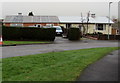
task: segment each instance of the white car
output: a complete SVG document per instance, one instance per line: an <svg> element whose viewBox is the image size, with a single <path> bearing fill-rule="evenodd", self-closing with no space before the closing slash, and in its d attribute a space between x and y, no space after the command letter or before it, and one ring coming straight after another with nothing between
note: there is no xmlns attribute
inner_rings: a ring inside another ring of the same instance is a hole
<svg viewBox="0 0 120 83"><path fill-rule="evenodd" d="M62 35L63 33L62 28L59 26L53 26L53 28L56 28L56 34L58 35Z"/></svg>

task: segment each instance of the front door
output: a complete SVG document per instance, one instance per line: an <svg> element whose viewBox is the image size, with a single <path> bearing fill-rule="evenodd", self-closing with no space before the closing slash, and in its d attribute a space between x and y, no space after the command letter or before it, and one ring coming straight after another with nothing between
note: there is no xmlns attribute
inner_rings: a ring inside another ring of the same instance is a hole
<svg viewBox="0 0 120 83"><path fill-rule="evenodd" d="M112 29L112 35L116 35L116 29Z"/></svg>

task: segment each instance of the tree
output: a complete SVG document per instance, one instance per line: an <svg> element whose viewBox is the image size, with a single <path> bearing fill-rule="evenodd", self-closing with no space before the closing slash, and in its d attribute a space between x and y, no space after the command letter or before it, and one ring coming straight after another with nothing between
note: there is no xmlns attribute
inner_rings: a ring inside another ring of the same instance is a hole
<svg viewBox="0 0 120 83"><path fill-rule="evenodd" d="M112 27L118 30L118 34L120 34L120 21L118 19L114 18L111 20L115 23L111 25L113 26Z"/></svg>
<svg viewBox="0 0 120 83"><path fill-rule="evenodd" d="M83 35L84 35L86 30L83 22L84 22L83 16L81 12L81 19L83 30Z"/></svg>
<svg viewBox="0 0 120 83"><path fill-rule="evenodd" d="M88 31L88 25L90 14L90 10L87 15L87 27L86 34Z"/></svg>
<svg viewBox="0 0 120 83"><path fill-rule="evenodd" d="M118 28L118 23L119 25L118 19L114 18L111 20L115 23L111 25L113 26L111 27Z"/></svg>
<svg viewBox="0 0 120 83"><path fill-rule="evenodd" d="M29 12L28 16L34 16L33 13L34 12Z"/></svg>

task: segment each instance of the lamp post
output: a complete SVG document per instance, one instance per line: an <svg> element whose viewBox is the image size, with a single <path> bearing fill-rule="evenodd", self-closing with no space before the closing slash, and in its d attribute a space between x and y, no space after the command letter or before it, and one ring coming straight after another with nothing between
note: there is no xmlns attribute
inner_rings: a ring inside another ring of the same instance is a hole
<svg viewBox="0 0 120 83"><path fill-rule="evenodd" d="M114 2L109 2L109 13L108 24L109 28L108 26L108 41L109 39L109 34L110 22L110 7L111 3L112 3Z"/></svg>

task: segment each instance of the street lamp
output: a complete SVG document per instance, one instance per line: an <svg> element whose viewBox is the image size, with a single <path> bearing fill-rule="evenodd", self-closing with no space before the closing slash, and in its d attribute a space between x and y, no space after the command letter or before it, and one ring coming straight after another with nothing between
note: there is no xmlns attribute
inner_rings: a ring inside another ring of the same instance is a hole
<svg viewBox="0 0 120 83"><path fill-rule="evenodd" d="M110 7L111 3L112 3L114 2L109 2L109 13L108 24L109 28L108 26L108 41L109 39L109 34L110 22Z"/></svg>

